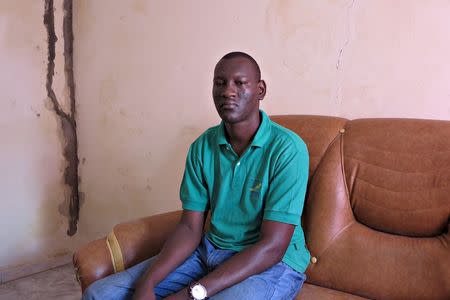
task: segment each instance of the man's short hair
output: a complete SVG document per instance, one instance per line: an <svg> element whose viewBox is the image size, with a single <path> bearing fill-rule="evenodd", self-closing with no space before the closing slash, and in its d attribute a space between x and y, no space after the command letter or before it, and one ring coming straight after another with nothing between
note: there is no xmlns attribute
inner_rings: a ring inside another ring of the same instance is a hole
<svg viewBox="0 0 450 300"><path fill-rule="evenodd" d="M231 52L225 55L220 59L222 60L226 59L239 58L244 58L250 61L250 62L253 66L254 67L258 83L261 79L261 73L260 68L258 64L254 58L248 54L243 52L235 51L236 52Z"/></svg>

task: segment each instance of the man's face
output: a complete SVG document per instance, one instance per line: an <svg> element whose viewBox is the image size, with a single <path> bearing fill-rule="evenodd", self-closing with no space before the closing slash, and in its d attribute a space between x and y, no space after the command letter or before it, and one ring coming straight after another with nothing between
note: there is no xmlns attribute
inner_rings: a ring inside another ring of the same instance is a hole
<svg viewBox="0 0 450 300"><path fill-rule="evenodd" d="M263 83L257 76L255 68L248 59L239 57L228 59L221 59L215 67L212 93L215 105L220 117L224 122L232 124L248 120L254 116L254 114L259 114L259 101L263 99L265 90Z"/></svg>

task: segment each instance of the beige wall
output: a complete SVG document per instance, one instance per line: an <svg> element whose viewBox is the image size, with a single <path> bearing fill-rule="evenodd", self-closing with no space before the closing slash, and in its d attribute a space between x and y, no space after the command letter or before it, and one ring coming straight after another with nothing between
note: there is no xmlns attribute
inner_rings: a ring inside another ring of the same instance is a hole
<svg viewBox="0 0 450 300"><path fill-rule="evenodd" d="M46 39L42 19L42 1L0 1L0 62L4 71L0 73L0 98L2 102L0 136L2 143L0 160L2 192L1 239L8 242L0 244L0 266L18 265L72 250L83 241L105 235L114 224L125 220L178 208L178 189L188 146L202 131L218 122L211 98L212 71L217 60L229 50L246 50L259 61L268 86L268 93L262 107L270 114L322 114L349 117L402 117L450 119L450 66L447 62L450 45L450 3L444 0L422 1L324 1L272 0L234 1L114 0L74 0L75 70L78 124L81 189L85 200L81 210L78 235L71 238L65 237L66 219L57 212L66 191L62 183L63 161L56 117L45 106L45 81ZM66 93L57 80L58 93L63 99Z"/></svg>
<svg viewBox="0 0 450 300"><path fill-rule="evenodd" d="M146 215L178 208L178 190L188 145L206 128L218 122L211 98L212 70L220 56L231 50L248 50L260 63L269 88L262 108L273 114L324 114L348 117L406 117L450 119L450 65L445 62L450 49L450 3L446 1L290 1L129 1L86 1L76 1L76 77L79 108L80 156L84 162L80 169L82 179L81 188L86 200L81 212L81 232L89 228L99 235L105 234L114 223Z"/></svg>

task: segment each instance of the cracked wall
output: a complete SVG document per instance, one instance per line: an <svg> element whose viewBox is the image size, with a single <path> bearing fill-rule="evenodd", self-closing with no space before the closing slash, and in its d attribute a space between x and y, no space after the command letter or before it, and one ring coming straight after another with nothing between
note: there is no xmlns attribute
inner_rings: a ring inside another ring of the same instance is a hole
<svg viewBox="0 0 450 300"><path fill-rule="evenodd" d="M67 233L70 237L75 234L77 230L77 224L79 217L79 204L78 177L78 148L76 124L76 113L75 90L73 71L73 41L72 18L72 0L63 0L63 26L62 31L63 35L64 59L63 61L64 67L65 87L68 92L69 111L65 111L53 88L53 78L55 74L55 50L58 39L55 33L55 8L53 0L45 0L44 24L47 30L48 54L46 84L47 96L54 112L60 121L64 148L63 153L67 165L64 172L64 179L69 191L68 198L64 200L64 204L61 209L62 213L68 217L68 228Z"/></svg>
<svg viewBox="0 0 450 300"><path fill-rule="evenodd" d="M78 234L72 237L66 235L75 233L77 214L76 204L78 177L76 173L76 149L74 87L71 57L72 50L69 43L64 43L65 37L70 38L69 14L71 1L55 0L53 4L54 42L49 52L48 33L44 23L45 1L0 1L0 64L2 68L0 75L0 102L2 106L0 113L0 182L2 211L0 215L0 237L3 241L0 245L0 283L9 280L59 264L68 262L72 251L87 240L85 234ZM49 94L59 102L60 116L56 114ZM49 53L54 64L49 75Z"/></svg>
<svg viewBox="0 0 450 300"><path fill-rule="evenodd" d="M450 13L450 3L436 0L426 2L414 1L360 1L356 0L322 1L273 0L267 2L264 25L266 36L258 36L255 48L262 49L264 60L269 62L268 66L272 80L272 87L269 86L270 97L275 101L267 101L267 108L275 113L284 113L287 109L292 113L325 114L354 118L369 117L396 117L450 119L450 110L449 91L447 83L450 79L450 69L445 62L446 53L450 50L450 43L444 38L450 34L449 19L445 16Z"/></svg>

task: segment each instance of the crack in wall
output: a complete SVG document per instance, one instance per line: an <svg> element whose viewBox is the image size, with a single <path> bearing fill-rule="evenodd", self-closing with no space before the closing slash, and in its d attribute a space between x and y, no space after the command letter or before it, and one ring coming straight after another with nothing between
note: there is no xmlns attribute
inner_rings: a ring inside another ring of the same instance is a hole
<svg viewBox="0 0 450 300"><path fill-rule="evenodd" d="M337 76L337 89L335 99L339 106L339 114L342 108L342 82L343 70L341 66L342 62L342 57L344 53L345 49L346 49L350 42L351 30L351 21L352 15L355 10L355 4L356 0L352 0L350 4L347 8L346 16L346 20L345 39L343 44L339 51L337 60L336 64Z"/></svg>
<svg viewBox="0 0 450 300"><path fill-rule="evenodd" d="M64 67L67 87L69 91L70 110L67 114L61 106L53 89L53 79L55 67L55 46L58 39L55 32L54 11L54 0L45 0L44 23L47 31L48 45L48 59L47 66L46 87L47 95L50 100L53 109L60 121L64 140L64 144L63 155L67 163L64 173L64 182L70 189L69 204L68 226L67 235L72 236L77 232L77 224L79 217L79 198L78 175L78 167L79 163L78 156L78 146L75 115L76 114L75 89L73 70L73 39L72 16L72 0L64 0L63 7L64 11L63 24L64 48Z"/></svg>
<svg viewBox="0 0 450 300"><path fill-rule="evenodd" d="M355 2L355 0L352 0L352 2L350 6L348 7L347 12L347 17L348 21L346 31L346 39L343 46L341 47L338 55L338 59L336 65L336 69L339 70L340 65L342 56L344 49L348 46L350 39L350 26L349 21L351 12L354 8Z"/></svg>

